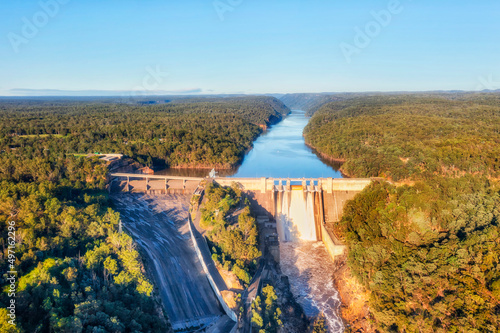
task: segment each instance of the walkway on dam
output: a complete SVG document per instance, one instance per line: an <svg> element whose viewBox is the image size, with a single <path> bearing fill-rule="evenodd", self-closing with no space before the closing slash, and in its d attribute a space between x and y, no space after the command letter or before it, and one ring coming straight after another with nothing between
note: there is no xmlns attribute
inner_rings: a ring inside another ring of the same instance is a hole
<svg viewBox="0 0 500 333"><path fill-rule="evenodd" d="M227 321L215 295L210 286L205 273L198 259L191 239L187 222L190 195L169 194L160 196L143 194L115 194L111 197L121 215L124 228L132 235L146 255L149 271L153 273L156 286L174 330L181 330L185 328L199 326L210 326L217 322L223 322Z"/></svg>
<svg viewBox="0 0 500 333"><path fill-rule="evenodd" d="M332 193L332 191L360 191L376 178L268 178L264 177L256 178L244 178L216 177L213 180L222 186L229 186L236 181L244 189L250 191L259 191L262 193L270 191L279 191L290 190L290 185L302 185L304 189L312 191L322 190L328 193ZM197 187L200 181L207 178L193 177L184 177L163 175L124 173L110 173L111 183L121 191L143 192L150 191L148 192L162 191L167 194L171 190L182 190L186 193L192 193Z"/></svg>

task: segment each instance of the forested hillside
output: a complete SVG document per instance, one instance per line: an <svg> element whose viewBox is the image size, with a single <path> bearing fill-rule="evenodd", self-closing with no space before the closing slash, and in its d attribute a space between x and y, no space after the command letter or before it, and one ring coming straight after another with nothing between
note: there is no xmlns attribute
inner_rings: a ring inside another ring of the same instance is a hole
<svg viewBox="0 0 500 333"><path fill-rule="evenodd" d="M279 99L291 109L294 109L306 111L306 115L309 116L313 115L317 110L320 107L326 103L334 101L343 99L343 95L342 97L341 94L315 93L296 93L292 94L286 94Z"/></svg>
<svg viewBox="0 0 500 333"><path fill-rule="evenodd" d="M500 325L500 189L498 182L500 148L500 96L491 94L474 95L365 97L355 101L327 104L314 115L306 131L306 140L321 152L333 158L346 159L343 170L355 177L378 176L389 177L394 180L405 180L406 185L395 186L385 182L375 182L346 205L342 221L337 227L337 232L342 235L348 247L348 262L353 274L369 293L370 322L380 332L498 332Z"/></svg>
<svg viewBox="0 0 500 333"><path fill-rule="evenodd" d="M142 163L150 165L177 167L212 167L227 168L238 164L244 156L245 151L251 148L253 140L262 132L261 128L280 120L289 110L278 100L268 97L247 97L213 101L172 103L145 106L107 103L93 103L46 101L41 102L31 101L4 100L0 105L0 149L18 155L29 155L32 162L44 150L56 150L62 154L77 154L98 152L105 153L123 153ZM16 159L8 158L9 153L2 155L7 165L17 163Z"/></svg>
<svg viewBox="0 0 500 333"><path fill-rule="evenodd" d="M436 175L457 176L468 174L496 177L500 176L500 95L480 95L476 97L466 96L459 99L451 99L437 96L399 95L397 96L378 96L335 102L324 105L311 119L305 130L306 142L330 157L347 161L341 169L345 174L362 177L382 176L395 180L401 180L406 178L420 179Z"/></svg>
<svg viewBox="0 0 500 333"><path fill-rule="evenodd" d="M290 109L281 101L275 98L267 96L252 96L248 97L228 97L224 98L218 97L206 97L174 98L170 103L177 104L183 104L190 103L192 112L197 113L207 111L211 113L227 113L239 115L243 118L248 120L253 123L263 126L269 126L281 121L282 117L290 114Z"/></svg>
<svg viewBox="0 0 500 333"><path fill-rule="evenodd" d="M0 266L3 273L15 269L15 298L9 296L10 275L1 275L0 316L0 332L169 332L169 324L155 295L154 287L147 278L136 244L127 234L120 232L119 214L113 211L107 195L106 184L107 166L96 158L84 157L88 152L123 153L141 162L196 166L227 166L236 164L262 130L259 125L269 124L288 112L281 103L271 98L235 98L228 101L197 101L148 105L117 104L109 102L90 102L86 100L37 100L1 99L0 106L0 225L2 247ZM10 299L15 299L15 326L8 323Z"/></svg>
<svg viewBox="0 0 500 333"><path fill-rule="evenodd" d="M4 150L0 166L1 177L0 188L0 222L2 249L0 264L2 272L15 270L16 285L14 298L10 296L10 273L1 277L2 292L0 298L0 327L2 332L168 332L167 322L158 303L153 300L153 287L144 274L144 268L135 244L129 236L119 232L119 215L109 207L107 196L104 190L106 167L98 161L85 158L65 157L62 152L42 150L36 155L16 156L15 163L7 163L14 156ZM11 299L15 299L15 326L8 324L7 309ZM15 248L8 248L14 241L7 239L8 234L15 239Z"/></svg>
<svg viewBox="0 0 500 333"><path fill-rule="evenodd" d="M244 199L241 189L235 184L231 187L221 187L214 183L210 183L205 190L206 201L201 209L201 219L200 224L203 228L208 230L207 237L212 247L212 256L215 262L221 265L224 269L232 271L245 286L248 286L256 268L256 259L261 256L258 246L258 232L256 220L251 214L250 205L248 201ZM231 220L229 217L238 210L237 218Z"/></svg>

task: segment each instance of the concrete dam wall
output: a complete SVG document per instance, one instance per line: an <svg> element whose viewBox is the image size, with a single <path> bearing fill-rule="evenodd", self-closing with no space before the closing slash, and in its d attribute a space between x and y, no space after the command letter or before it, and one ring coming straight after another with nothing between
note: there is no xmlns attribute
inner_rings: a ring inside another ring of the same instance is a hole
<svg viewBox="0 0 500 333"><path fill-rule="evenodd" d="M322 240L326 245L331 244L341 245L332 232L332 225L341 220L345 203L371 183L375 179L344 179L322 178L313 179L267 178L236 178L218 177L213 180L221 186L230 186L235 182L246 192L252 204L252 208L259 215L264 215L276 221L276 230L281 242L295 242L301 240ZM111 173L109 190L156 194L179 193L192 193L204 178L122 173ZM337 253L338 249L332 249L331 253Z"/></svg>
<svg viewBox="0 0 500 333"><path fill-rule="evenodd" d="M330 178L314 179L282 179L262 178L246 179L224 178L215 178L216 182L223 186L228 186L235 182L246 191L251 200L253 208L259 215L266 215L276 221L276 230L280 242L317 241L322 241L332 257L341 254L344 248L332 231L333 225L341 220L345 204L372 182L374 179L334 179Z"/></svg>

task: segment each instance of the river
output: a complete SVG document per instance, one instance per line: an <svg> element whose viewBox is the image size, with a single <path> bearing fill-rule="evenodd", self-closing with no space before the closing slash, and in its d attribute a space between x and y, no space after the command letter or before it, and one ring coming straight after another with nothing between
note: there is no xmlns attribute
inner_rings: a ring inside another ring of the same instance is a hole
<svg viewBox="0 0 500 333"><path fill-rule="evenodd" d="M297 178L318 178L323 177L342 178L342 174L338 170L339 166L323 159L310 148L305 143L302 133L309 120L304 111L294 109L291 114L286 117L279 123L271 127L254 142L253 148L246 155L241 165L237 168L229 170L217 170L219 176L236 177L250 177ZM167 169L155 173L168 175L200 177L208 175L209 170L203 169Z"/></svg>
<svg viewBox="0 0 500 333"><path fill-rule="evenodd" d="M305 111L293 110L291 114L282 121L271 128L254 142L254 148L246 155L242 164L233 176L236 177L251 177L300 178L304 177L311 178L329 177L338 178L343 178L337 167L322 159L309 148L305 143L302 133L309 120L305 115Z"/></svg>

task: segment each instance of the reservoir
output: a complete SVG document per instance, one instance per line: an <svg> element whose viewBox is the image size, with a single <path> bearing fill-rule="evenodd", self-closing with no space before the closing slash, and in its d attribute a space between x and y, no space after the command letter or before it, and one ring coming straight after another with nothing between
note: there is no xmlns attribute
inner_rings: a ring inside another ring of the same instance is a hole
<svg viewBox="0 0 500 333"><path fill-rule="evenodd" d="M227 170L216 170L219 176L245 178L249 177L294 178L342 178L342 174L338 170L340 166L323 159L304 143L303 131L309 120L304 111L294 109L291 114L265 132L254 142L253 147L246 155L241 165L235 169ZM179 176L202 177L208 176L210 170L204 169L167 169L155 173L166 175Z"/></svg>
<svg viewBox="0 0 500 333"><path fill-rule="evenodd" d="M338 170L338 166L333 165L322 159L309 148L305 143L302 133L309 120L305 115L305 111L293 110L292 113L279 123L270 128L267 132L260 136L254 143L254 148L246 155L242 164L233 176L236 177L257 177L290 178L324 178L328 177L337 178L342 178L341 174Z"/></svg>

